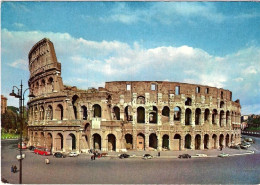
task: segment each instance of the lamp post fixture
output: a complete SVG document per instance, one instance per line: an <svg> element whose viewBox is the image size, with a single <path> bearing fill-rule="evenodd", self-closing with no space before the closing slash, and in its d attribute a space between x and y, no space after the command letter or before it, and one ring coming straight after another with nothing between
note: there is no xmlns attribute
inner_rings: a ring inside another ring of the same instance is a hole
<svg viewBox="0 0 260 185"><path fill-rule="evenodd" d="M14 96L15 98L19 98L19 109L20 125L20 146L19 150L20 152L19 169L19 184L22 184L22 135L23 131L24 115L24 95L27 90L31 88L27 88L23 93L23 85L21 80L20 88L13 86L12 93L10 93L10 96ZM16 93L14 93L14 88L15 88L19 91ZM31 94L30 93L29 97L35 97L35 95Z"/></svg>

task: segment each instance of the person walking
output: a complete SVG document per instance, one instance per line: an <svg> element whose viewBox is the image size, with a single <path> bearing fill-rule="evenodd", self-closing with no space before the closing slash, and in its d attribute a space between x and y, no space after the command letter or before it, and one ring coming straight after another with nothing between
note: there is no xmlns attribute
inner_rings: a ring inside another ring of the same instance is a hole
<svg viewBox="0 0 260 185"><path fill-rule="evenodd" d="M158 157L160 157L160 150L158 153Z"/></svg>
<svg viewBox="0 0 260 185"><path fill-rule="evenodd" d="M14 165L14 173L16 173L17 169L16 165Z"/></svg>
<svg viewBox="0 0 260 185"><path fill-rule="evenodd" d="M11 168L11 172L14 173L14 166L12 164Z"/></svg>

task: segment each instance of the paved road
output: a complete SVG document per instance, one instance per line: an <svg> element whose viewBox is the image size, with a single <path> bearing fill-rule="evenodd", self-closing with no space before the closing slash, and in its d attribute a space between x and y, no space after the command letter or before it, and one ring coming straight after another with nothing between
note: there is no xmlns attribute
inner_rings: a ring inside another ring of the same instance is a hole
<svg viewBox="0 0 260 185"><path fill-rule="evenodd" d="M100 184L104 183L109 184L149 184L166 183L177 184L184 183L201 184L225 184L229 183L234 184L260 184L260 153L258 152L252 155L239 156L235 156L227 158L203 158L181 159L159 159L143 160L139 158L120 159L116 158L104 158L93 161L91 161L89 156L84 155L74 158L57 159L50 156L51 165L44 165L45 156L39 156L34 154L29 151L25 151L26 158L23 162L23 183L30 184L81 184ZM14 174L10 172L10 166L13 164L19 165L15 157L19 152L16 148L17 141L2 141L1 170L1 175L11 183L18 183L19 173ZM256 142L252 147L257 150L260 149L260 139L258 138Z"/></svg>

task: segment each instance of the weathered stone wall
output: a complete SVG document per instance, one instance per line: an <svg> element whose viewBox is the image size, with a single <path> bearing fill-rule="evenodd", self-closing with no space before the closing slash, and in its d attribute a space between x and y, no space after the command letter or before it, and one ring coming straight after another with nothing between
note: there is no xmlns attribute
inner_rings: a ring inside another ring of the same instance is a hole
<svg viewBox="0 0 260 185"><path fill-rule="evenodd" d="M175 150L198 149L206 149L217 148L221 145L226 146L240 142L240 108L239 100L233 102L231 91L207 86L174 82L154 81L128 81L106 82L105 86L98 89L79 90L75 87L64 86L60 75L61 69L60 63L58 63L53 45L48 39L43 39L36 44L31 50L29 54L30 74L29 84L32 92L37 96L28 102L29 110L29 132L30 144L44 146L56 151L66 151L75 150L80 152L95 148L104 151L125 151L126 149L141 150Z"/></svg>

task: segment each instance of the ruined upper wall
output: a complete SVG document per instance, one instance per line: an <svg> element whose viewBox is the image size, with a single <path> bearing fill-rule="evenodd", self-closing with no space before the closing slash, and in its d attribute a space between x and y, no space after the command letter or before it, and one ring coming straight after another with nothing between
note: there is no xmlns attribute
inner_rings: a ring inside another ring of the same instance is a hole
<svg viewBox="0 0 260 185"><path fill-rule="evenodd" d="M30 51L28 55L29 62L30 78L32 78L37 75L49 70L54 69L57 71L61 72L61 65L57 60L53 44L49 39L45 38L35 44Z"/></svg>

